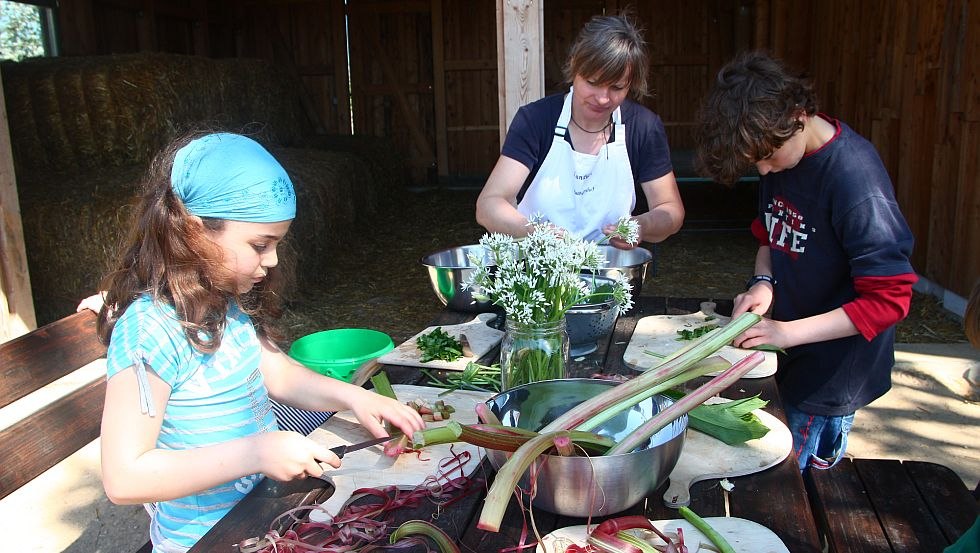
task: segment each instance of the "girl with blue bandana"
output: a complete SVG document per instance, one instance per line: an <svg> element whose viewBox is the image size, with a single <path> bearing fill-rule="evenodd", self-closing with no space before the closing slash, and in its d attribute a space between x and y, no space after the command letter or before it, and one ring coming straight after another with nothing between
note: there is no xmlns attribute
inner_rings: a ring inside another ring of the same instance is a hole
<svg viewBox="0 0 980 553"><path fill-rule="evenodd" d="M100 309L98 333L108 344L107 363L108 378L101 436L103 481L108 497L117 504L144 503L151 516L150 531L155 553L185 552L265 476L282 481L322 474L321 462L339 468L340 460L327 448L297 432L279 430L271 399L302 409L322 411L350 409L374 436L385 437L384 420L408 434L423 428L421 417L411 408L367 390L317 374L287 357L273 342L279 336L272 323L279 314L280 275L277 250L295 216L296 202L292 183L280 164L255 141L240 135L221 133L181 140L160 154L152 165L123 255L104 283L106 309Z"/></svg>

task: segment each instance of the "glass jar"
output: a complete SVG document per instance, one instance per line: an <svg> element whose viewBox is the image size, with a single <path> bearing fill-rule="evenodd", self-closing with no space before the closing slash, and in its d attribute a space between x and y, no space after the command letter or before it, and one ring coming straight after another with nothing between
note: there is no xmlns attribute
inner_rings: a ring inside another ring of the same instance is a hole
<svg viewBox="0 0 980 553"><path fill-rule="evenodd" d="M569 362L569 340L564 316L558 321L527 325L520 324L510 319L506 319L505 332L501 344L501 356L500 361L502 390L537 381L565 378L567 366Z"/></svg>

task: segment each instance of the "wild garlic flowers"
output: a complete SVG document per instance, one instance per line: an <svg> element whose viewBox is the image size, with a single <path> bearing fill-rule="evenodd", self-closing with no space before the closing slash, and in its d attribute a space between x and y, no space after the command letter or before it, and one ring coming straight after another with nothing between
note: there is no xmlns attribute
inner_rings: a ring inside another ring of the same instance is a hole
<svg viewBox="0 0 980 553"><path fill-rule="evenodd" d="M470 258L476 269L462 286L472 286L476 293L492 298L494 303L504 308L509 319L523 325L532 325L561 320L570 307L588 300L595 300L613 295L622 312L632 308L631 287L625 277L620 278L610 291L594 292L588 279L581 278L581 273L600 269L607 261L598 244L572 237L559 228L535 218L529 224L532 228L529 234L520 240L500 233L487 234L479 241L487 253L486 259Z"/></svg>
<svg viewBox="0 0 980 553"><path fill-rule="evenodd" d="M609 235L604 238L600 243L611 238L616 237L621 239L632 245L637 245L640 241L640 227L637 220L628 215L623 217L617 222L616 229Z"/></svg>

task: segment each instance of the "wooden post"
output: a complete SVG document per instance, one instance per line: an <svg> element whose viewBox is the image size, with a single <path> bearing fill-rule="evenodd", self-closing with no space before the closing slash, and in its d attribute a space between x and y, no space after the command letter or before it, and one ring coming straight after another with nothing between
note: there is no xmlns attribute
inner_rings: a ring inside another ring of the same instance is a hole
<svg viewBox="0 0 980 553"><path fill-rule="evenodd" d="M542 97L544 92L543 27L543 0L497 0L497 28L498 88L500 143L503 144L509 124L519 107Z"/></svg>
<svg viewBox="0 0 980 553"><path fill-rule="evenodd" d="M431 11L432 40L433 54L433 99L434 103L437 173L439 177L449 177L448 148L445 81L446 77L444 41L442 0L432 0Z"/></svg>
<svg viewBox="0 0 980 553"><path fill-rule="evenodd" d="M32 297L16 181L11 150L11 145L2 82L0 82L0 342L22 335L36 328L36 320Z"/></svg>

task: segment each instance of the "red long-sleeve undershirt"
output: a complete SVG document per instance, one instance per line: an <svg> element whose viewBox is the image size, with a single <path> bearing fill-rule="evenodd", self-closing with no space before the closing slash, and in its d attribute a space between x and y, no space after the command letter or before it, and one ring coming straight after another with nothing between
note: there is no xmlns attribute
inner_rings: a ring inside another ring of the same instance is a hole
<svg viewBox="0 0 980 553"><path fill-rule="evenodd" d="M895 275L854 277L853 284L858 297L841 307L864 338L869 341L886 329L905 318L909 312L913 285L919 279L913 272ZM762 246L769 246L768 234L759 219L754 219L751 228L752 233Z"/></svg>

